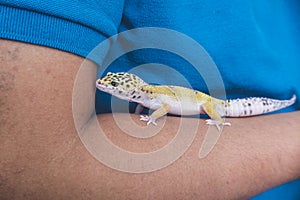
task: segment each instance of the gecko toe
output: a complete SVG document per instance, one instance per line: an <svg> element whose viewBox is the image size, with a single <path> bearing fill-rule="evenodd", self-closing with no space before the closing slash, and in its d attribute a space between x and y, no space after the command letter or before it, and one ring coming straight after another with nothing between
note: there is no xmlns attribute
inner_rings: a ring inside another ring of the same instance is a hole
<svg viewBox="0 0 300 200"><path fill-rule="evenodd" d="M153 125L157 126L157 123L155 122L155 118L154 120L151 116L144 115L140 115L140 120L142 121L146 121L147 123L147 125L153 124Z"/></svg>
<svg viewBox="0 0 300 200"><path fill-rule="evenodd" d="M225 126L231 126L231 123L227 122L223 122L222 125Z"/></svg>
<svg viewBox="0 0 300 200"><path fill-rule="evenodd" d="M211 125L215 125L216 123L216 121L214 120L209 119L204 121L206 121L206 124Z"/></svg>
<svg viewBox="0 0 300 200"><path fill-rule="evenodd" d="M149 116L144 115L146 116L142 115L140 115L140 120L143 121L147 121L148 123L149 119Z"/></svg>
<svg viewBox="0 0 300 200"><path fill-rule="evenodd" d="M208 119L207 121L206 119L206 124L211 125L215 125L220 132L221 128L220 125L225 126L231 126L231 123L227 122L220 122L216 120Z"/></svg>

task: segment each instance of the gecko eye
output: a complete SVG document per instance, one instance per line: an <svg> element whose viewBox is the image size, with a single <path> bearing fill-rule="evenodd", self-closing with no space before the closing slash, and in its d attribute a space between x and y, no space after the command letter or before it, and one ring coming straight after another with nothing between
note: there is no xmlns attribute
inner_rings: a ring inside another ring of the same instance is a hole
<svg viewBox="0 0 300 200"><path fill-rule="evenodd" d="M120 84L118 82L114 81L112 81L111 84L113 87L116 87Z"/></svg>

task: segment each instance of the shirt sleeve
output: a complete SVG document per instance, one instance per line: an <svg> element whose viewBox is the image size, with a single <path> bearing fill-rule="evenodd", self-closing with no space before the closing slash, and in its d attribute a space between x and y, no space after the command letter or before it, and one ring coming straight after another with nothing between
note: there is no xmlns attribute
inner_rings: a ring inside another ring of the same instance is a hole
<svg viewBox="0 0 300 200"><path fill-rule="evenodd" d="M0 38L20 41L55 48L85 57L96 46L105 39L117 33L120 22L122 17L123 1L112 1L106 0L84 1L62 0L27 1L26 0L0 0Z"/></svg>

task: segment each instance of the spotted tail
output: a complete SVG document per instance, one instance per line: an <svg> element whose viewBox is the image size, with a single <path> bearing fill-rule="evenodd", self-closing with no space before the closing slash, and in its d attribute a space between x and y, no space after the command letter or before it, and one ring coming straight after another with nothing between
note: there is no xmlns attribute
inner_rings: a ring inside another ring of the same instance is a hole
<svg viewBox="0 0 300 200"><path fill-rule="evenodd" d="M276 111L289 106L295 103L296 98L295 94L291 99L287 100L279 100L266 98L254 97L241 99L227 100L224 102L225 108L224 112L225 110L224 116L233 117L242 117L258 115L271 112Z"/></svg>

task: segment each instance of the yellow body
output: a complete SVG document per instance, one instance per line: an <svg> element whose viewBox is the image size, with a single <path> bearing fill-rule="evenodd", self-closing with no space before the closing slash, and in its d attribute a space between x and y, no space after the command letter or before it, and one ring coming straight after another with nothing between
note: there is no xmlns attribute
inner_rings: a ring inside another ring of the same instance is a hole
<svg viewBox="0 0 300 200"><path fill-rule="evenodd" d="M148 84L135 75L128 73L120 72L122 73L109 73L104 77L97 80L96 85L97 88L103 91L111 94L121 99L135 102L154 111L150 116L141 116L141 120L146 121L149 123L157 124L154 121L168 113L179 115L194 115L202 113L206 113L210 116L211 120L207 120L208 124L214 124L219 128L219 124L228 125L223 123L222 117L223 109L225 102L198 91L178 86L157 86Z"/></svg>
<svg viewBox="0 0 300 200"><path fill-rule="evenodd" d="M222 118L223 116L238 117L245 117L264 114L265 113L272 112L287 107L295 103L296 99L296 95L293 95L291 99L287 100L280 100L261 97L253 97L241 99L225 100L227 101L220 100L198 91L178 86L169 86L165 85L161 86L151 85L145 82L136 75L124 72L114 73L109 72L105 77L97 80L96 85L98 89L125 100L139 103L136 112L140 110L141 106L154 110L151 116L141 116L141 120L154 124L157 119L168 113L180 115L193 115L203 113L205 113L209 115L211 119L207 120L207 124L216 126L220 131L220 125L230 125L230 123L225 123Z"/></svg>
<svg viewBox="0 0 300 200"><path fill-rule="evenodd" d="M168 113L180 115L194 115L202 113L206 113L213 119L222 122L222 119L219 113L217 107L220 110L224 104L224 101L214 98L208 95L201 92L197 91L191 89L178 86L162 86L148 85L148 84L140 87L142 91L146 92L148 95L148 99L144 99L143 105L156 111L152 114L155 114L156 119L162 116L167 112ZM160 108L166 111L164 112L160 112ZM222 106L217 106L221 104ZM156 114L161 113L161 115Z"/></svg>

